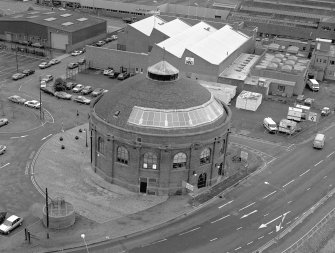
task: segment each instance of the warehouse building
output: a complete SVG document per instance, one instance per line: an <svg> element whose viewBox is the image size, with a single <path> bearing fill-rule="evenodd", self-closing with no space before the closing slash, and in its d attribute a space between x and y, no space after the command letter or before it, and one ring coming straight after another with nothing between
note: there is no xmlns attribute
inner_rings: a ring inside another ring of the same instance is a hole
<svg viewBox="0 0 335 253"><path fill-rule="evenodd" d="M106 37L107 27L106 21L76 12L55 10L51 11L40 10L36 11L34 10L2 17L0 19L0 38L3 40L25 44L38 43L42 47L62 50L68 52L100 39Z"/></svg>

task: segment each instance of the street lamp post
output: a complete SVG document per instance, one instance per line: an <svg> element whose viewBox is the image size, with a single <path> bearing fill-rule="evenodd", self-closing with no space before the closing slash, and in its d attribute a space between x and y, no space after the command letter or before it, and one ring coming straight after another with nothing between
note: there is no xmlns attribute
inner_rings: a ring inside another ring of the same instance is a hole
<svg viewBox="0 0 335 253"><path fill-rule="evenodd" d="M198 3L194 3L194 4L196 7L196 19L197 19L198 5Z"/></svg>
<svg viewBox="0 0 335 253"><path fill-rule="evenodd" d="M192 0L189 0L188 11L188 16L189 18L190 7L191 3L189 2Z"/></svg>
<svg viewBox="0 0 335 253"><path fill-rule="evenodd" d="M288 213L284 213L284 211L286 207L287 203L284 206L283 204L283 209L282 213L283 212L281 221L277 227L276 225L276 232L279 232L280 231L282 227L282 223L283 223L285 218L287 214ZM269 185L278 190L283 192L285 194L286 200L287 198L287 192L283 189L274 185L270 184L269 182L265 181L264 184Z"/></svg>
<svg viewBox="0 0 335 253"><path fill-rule="evenodd" d="M81 238L82 238L85 244L86 249L87 253L89 253L88 247L85 239L85 234L81 234Z"/></svg>
<svg viewBox="0 0 335 253"><path fill-rule="evenodd" d="M86 147L88 147L88 145L87 132L89 130L85 129L86 139Z"/></svg>

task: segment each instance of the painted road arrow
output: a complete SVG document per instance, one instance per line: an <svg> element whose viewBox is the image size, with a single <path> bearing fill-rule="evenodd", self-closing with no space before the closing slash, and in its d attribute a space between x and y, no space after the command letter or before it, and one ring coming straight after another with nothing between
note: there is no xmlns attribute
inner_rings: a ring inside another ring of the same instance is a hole
<svg viewBox="0 0 335 253"><path fill-rule="evenodd" d="M268 222L264 224L261 224L259 228L263 228L268 227L266 226L273 222L284 216L284 217L289 213L292 211L289 211L279 216Z"/></svg>
<svg viewBox="0 0 335 253"><path fill-rule="evenodd" d="M255 210L251 212L242 216L240 219L242 219L249 216L250 215L254 213L258 212L258 210Z"/></svg>

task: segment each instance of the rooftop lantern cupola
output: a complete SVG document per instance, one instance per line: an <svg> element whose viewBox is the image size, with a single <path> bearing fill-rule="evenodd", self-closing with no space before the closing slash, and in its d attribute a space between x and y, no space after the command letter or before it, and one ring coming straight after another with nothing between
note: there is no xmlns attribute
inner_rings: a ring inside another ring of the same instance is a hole
<svg viewBox="0 0 335 253"><path fill-rule="evenodd" d="M173 81L178 79L179 74L179 70L174 67L169 63L163 60L163 61L156 63L156 64L149 67L147 73L148 78L159 81Z"/></svg>

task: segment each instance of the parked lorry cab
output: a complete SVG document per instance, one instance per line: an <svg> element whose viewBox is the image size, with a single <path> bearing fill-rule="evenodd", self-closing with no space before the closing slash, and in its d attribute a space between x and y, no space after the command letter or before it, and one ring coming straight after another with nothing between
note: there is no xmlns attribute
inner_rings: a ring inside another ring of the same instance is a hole
<svg viewBox="0 0 335 253"><path fill-rule="evenodd" d="M308 117L310 111L310 107L308 106L303 105L299 104L298 104L294 107L301 109L302 109L302 111L301 118L306 120Z"/></svg>
<svg viewBox="0 0 335 253"><path fill-rule="evenodd" d="M307 82L308 87L313 91L317 91L315 92L319 91L319 82L318 84L317 80L313 79L308 79Z"/></svg>
<svg viewBox="0 0 335 253"><path fill-rule="evenodd" d="M297 127L297 122L290 120L286 119L282 119L279 123L278 131L284 133L290 134L290 135L296 132L298 128Z"/></svg>
<svg viewBox="0 0 335 253"><path fill-rule="evenodd" d="M263 126L271 133L273 133L277 132L278 128L276 123L274 122L272 118L268 117L264 118L263 122Z"/></svg>
<svg viewBox="0 0 335 253"><path fill-rule="evenodd" d="M313 143L313 147L318 149L322 149L324 147L325 141L325 135L320 133L317 133L314 139Z"/></svg>
<svg viewBox="0 0 335 253"><path fill-rule="evenodd" d="M303 110L301 108L289 107L288 110L287 119L296 121L300 122L302 119Z"/></svg>

